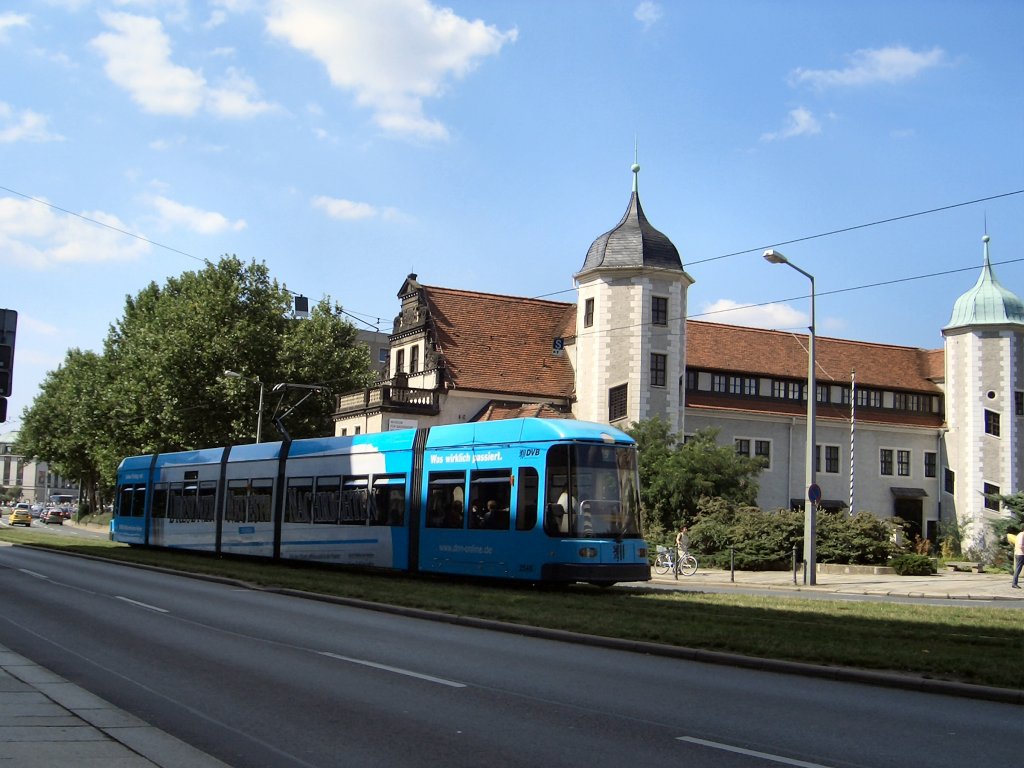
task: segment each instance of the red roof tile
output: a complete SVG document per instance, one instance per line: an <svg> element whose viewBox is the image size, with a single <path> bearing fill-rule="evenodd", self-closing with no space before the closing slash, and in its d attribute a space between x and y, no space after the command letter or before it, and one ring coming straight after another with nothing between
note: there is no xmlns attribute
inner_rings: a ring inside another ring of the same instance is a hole
<svg viewBox="0 0 1024 768"><path fill-rule="evenodd" d="M422 286L434 324L436 340L445 359L448 373L455 388L498 393L568 399L574 392L573 372L568 356L555 357L552 353L553 338L564 336L569 316L575 318L575 304Z"/></svg>
<svg viewBox="0 0 1024 768"><path fill-rule="evenodd" d="M691 320L686 323L687 349L686 367L705 370L732 371L754 375L793 378L807 377L808 335ZM943 351L837 339L815 335L816 378L820 382L849 382L851 371L856 371L857 386L936 393L941 391L935 382L936 370L942 372Z"/></svg>

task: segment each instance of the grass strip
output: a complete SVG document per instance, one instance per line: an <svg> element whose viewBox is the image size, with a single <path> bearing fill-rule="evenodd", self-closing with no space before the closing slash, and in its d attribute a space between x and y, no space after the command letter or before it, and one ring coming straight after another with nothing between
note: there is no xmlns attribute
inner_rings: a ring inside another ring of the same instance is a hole
<svg viewBox="0 0 1024 768"><path fill-rule="evenodd" d="M185 571L238 579L258 586L272 586L520 624L626 639L825 665L889 671L922 677L1024 690L1024 667L1019 663L1024 646L1024 612L978 606L938 606L880 602L837 601L623 588L603 590L584 585L552 590L507 583L487 583L270 562L136 548L104 540L92 542L0 528L0 540Z"/></svg>

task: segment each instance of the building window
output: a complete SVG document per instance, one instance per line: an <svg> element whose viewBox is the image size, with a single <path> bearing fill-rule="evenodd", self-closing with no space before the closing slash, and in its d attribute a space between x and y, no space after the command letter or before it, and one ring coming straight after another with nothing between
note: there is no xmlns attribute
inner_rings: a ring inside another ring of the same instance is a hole
<svg viewBox="0 0 1024 768"><path fill-rule="evenodd" d="M592 327L594 320L594 298L589 298L585 300L584 309L584 327Z"/></svg>
<svg viewBox="0 0 1024 768"><path fill-rule="evenodd" d="M947 467L948 468L944 468L944 492L951 494L955 493L955 472Z"/></svg>
<svg viewBox="0 0 1024 768"><path fill-rule="evenodd" d="M1000 435L1000 413L986 409L984 413L985 421L985 433L999 438Z"/></svg>
<svg viewBox="0 0 1024 768"><path fill-rule="evenodd" d="M882 396L879 390L866 389L862 388L857 390L856 395L856 405L859 407L867 407L880 408L882 404Z"/></svg>
<svg viewBox="0 0 1024 768"><path fill-rule="evenodd" d="M772 380L772 396L779 399L794 400L803 400L805 396L806 383L780 380Z"/></svg>
<svg viewBox="0 0 1024 768"><path fill-rule="evenodd" d="M750 445L751 441L749 439L741 438L736 438L734 442L737 454L748 458L750 454Z"/></svg>
<svg viewBox="0 0 1024 768"><path fill-rule="evenodd" d="M667 355L659 353L651 353L650 360L651 386L663 387L666 386Z"/></svg>
<svg viewBox="0 0 1024 768"><path fill-rule="evenodd" d="M893 449L880 449L880 474L884 476L892 476L894 471L893 458Z"/></svg>
<svg viewBox="0 0 1024 768"><path fill-rule="evenodd" d="M1000 487L989 483L983 483L984 493L984 507L989 510L999 511L1000 507L1000 502L998 497L1000 494Z"/></svg>
<svg viewBox="0 0 1024 768"><path fill-rule="evenodd" d="M404 372L404 364L405 356L404 349L401 349L396 352L396 361L395 372L400 373Z"/></svg>
<svg viewBox="0 0 1024 768"><path fill-rule="evenodd" d="M685 373L685 386L687 391L696 390L698 385L698 376L696 371L694 370L687 369Z"/></svg>
<svg viewBox="0 0 1024 768"><path fill-rule="evenodd" d="M627 414L627 384L623 384L609 389L609 422L625 418Z"/></svg>
<svg viewBox="0 0 1024 768"><path fill-rule="evenodd" d="M914 412L920 412L924 410L923 405L923 399L921 395L915 394L911 394L907 396L907 409Z"/></svg>
<svg viewBox="0 0 1024 768"><path fill-rule="evenodd" d="M419 346L414 346L410 349L409 372L412 373L417 373L419 366Z"/></svg>
<svg viewBox="0 0 1024 768"><path fill-rule="evenodd" d="M840 451L839 446L833 445L825 445L825 464L824 469L825 473L834 474L839 474L839 463Z"/></svg>
<svg viewBox="0 0 1024 768"><path fill-rule="evenodd" d="M830 385L824 384L816 383L816 398L818 403L830 403Z"/></svg>
<svg viewBox="0 0 1024 768"><path fill-rule="evenodd" d="M728 377L723 374L713 374L712 376L711 391L719 393L725 393L728 389Z"/></svg>
<svg viewBox="0 0 1024 768"><path fill-rule="evenodd" d="M378 362L381 364L386 364L388 361L390 352L387 347L381 347L378 351Z"/></svg>
<svg viewBox="0 0 1024 768"><path fill-rule="evenodd" d="M897 458L897 475L904 477L909 477L911 473L911 452L908 450L899 450L896 452Z"/></svg>
<svg viewBox="0 0 1024 768"><path fill-rule="evenodd" d="M1015 416L1024 416L1024 391L1015 391Z"/></svg>
<svg viewBox="0 0 1024 768"><path fill-rule="evenodd" d="M771 441L767 440L755 440L754 449L754 453L755 457L764 458L764 467L770 466L771 454Z"/></svg>
<svg viewBox="0 0 1024 768"><path fill-rule="evenodd" d="M924 452L924 476L928 478L936 478L937 460L937 454L934 452Z"/></svg>
<svg viewBox="0 0 1024 768"><path fill-rule="evenodd" d="M652 325L665 326L668 324L668 299L664 297L652 297Z"/></svg>
<svg viewBox="0 0 1024 768"><path fill-rule="evenodd" d="M753 396L757 394L757 378L740 376L731 376L729 379L729 393L734 395Z"/></svg>

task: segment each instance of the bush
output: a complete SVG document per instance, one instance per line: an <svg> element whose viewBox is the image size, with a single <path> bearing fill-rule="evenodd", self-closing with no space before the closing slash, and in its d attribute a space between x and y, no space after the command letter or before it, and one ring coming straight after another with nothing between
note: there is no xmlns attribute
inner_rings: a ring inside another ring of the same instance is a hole
<svg viewBox="0 0 1024 768"><path fill-rule="evenodd" d="M889 565L895 570L897 574L903 576L932 575L936 573L934 564L931 558L923 555L913 554L905 554L893 558L889 561Z"/></svg>

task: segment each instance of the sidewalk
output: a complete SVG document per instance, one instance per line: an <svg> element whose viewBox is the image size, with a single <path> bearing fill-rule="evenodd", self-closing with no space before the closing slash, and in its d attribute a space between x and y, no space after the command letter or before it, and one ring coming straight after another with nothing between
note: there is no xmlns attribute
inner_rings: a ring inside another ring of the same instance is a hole
<svg viewBox="0 0 1024 768"><path fill-rule="evenodd" d="M127 713L0 645L0 764L29 768L49 768L66 765L81 768L226 768L225 764Z"/></svg>
<svg viewBox="0 0 1024 768"><path fill-rule="evenodd" d="M814 586L803 585L802 573L798 574L795 585L792 572L769 571L765 572L736 571L732 576L729 571L700 569L692 576L680 576L677 582L671 573L662 576L652 573L652 583L658 586L673 585L685 590L707 588L766 589L805 591L809 593L831 592L841 594L985 601L1002 600L1021 601L1024 608L1024 589L1011 589L1011 574L943 571L931 576L900 576L893 573L847 573L843 570L861 570L855 567L833 566L821 566Z"/></svg>

